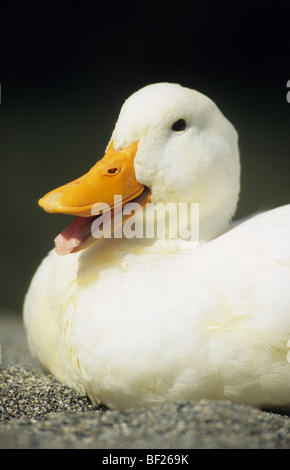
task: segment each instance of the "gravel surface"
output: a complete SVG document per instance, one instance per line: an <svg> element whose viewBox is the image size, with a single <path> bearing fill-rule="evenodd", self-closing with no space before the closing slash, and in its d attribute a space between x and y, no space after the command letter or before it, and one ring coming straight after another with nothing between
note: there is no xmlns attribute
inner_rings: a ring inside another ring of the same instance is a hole
<svg viewBox="0 0 290 470"><path fill-rule="evenodd" d="M232 403L203 400L197 403L182 402L138 410L129 410L125 412L114 411L92 405L89 399L78 394L55 380L52 376L44 374L34 363L28 350L20 316L0 312L0 335L1 353L0 376L0 448L15 448L96 449L230 449L236 448L249 449L258 448L285 449L290 447L290 418L285 414L262 411L246 406Z"/></svg>

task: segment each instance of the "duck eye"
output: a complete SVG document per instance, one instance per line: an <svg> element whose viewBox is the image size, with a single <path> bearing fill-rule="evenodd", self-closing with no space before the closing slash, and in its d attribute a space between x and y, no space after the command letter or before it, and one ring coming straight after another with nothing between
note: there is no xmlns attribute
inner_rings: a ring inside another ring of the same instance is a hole
<svg viewBox="0 0 290 470"><path fill-rule="evenodd" d="M180 119L178 120L172 125L171 129L178 132L179 131L183 131L186 127L186 121L184 119Z"/></svg>

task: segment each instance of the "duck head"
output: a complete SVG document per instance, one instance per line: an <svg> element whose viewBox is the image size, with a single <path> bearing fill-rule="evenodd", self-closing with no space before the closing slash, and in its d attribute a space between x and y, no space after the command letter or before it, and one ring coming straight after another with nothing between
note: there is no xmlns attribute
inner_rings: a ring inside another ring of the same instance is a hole
<svg viewBox="0 0 290 470"><path fill-rule="evenodd" d="M60 254L77 252L89 246L98 240L91 235L91 227L97 213L110 213L110 217L130 201L138 202L142 208L150 201L154 203L199 203L200 233L201 240L208 241L226 230L236 209L240 185L240 170L237 132L232 125L210 99L198 92L176 84L158 83L143 88L128 98L122 108L104 157L87 173L79 178L46 194L38 203L46 212L71 214L78 217L56 239L56 251ZM116 195L122 196L119 208L114 203Z"/></svg>

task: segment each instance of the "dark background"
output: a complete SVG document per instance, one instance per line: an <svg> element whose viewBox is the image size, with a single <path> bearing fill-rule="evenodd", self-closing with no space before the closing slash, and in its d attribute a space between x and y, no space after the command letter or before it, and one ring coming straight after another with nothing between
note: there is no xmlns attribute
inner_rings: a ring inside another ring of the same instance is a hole
<svg viewBox="0 0 290 470"><path fill-rule="evenodd" d="M289 130L290 106L286 99L287 91L286 85L290 77L290 3L286 1L174 1L94 2L62 1L0 1L0 72L1 92L0 119L1 191L1 226L0 237L1 263L0 284L1 288L0 307L21 311L24 294L35 269L53 244L53 239L71 219L67 216L46 214L37 205L38 198L51 189L83 174L103 155L123 101L132 93L146 84L161 81L177 82L200 91L213 99L239 131L242 168L242 189L237 217L290 202L289 174L290 170Z"/></svg>

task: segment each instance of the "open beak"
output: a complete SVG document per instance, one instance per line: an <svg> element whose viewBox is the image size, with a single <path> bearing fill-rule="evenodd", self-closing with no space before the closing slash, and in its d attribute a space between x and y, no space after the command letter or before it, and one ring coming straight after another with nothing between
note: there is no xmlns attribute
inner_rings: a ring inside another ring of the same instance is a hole
<svg viewBox="0 0 290 470"><path fill-rule="evenodd" d="M115 211L121 211L125 204L132 201L140 203L140 207L144 207L150 198L149 190L135 179L134 160L138 146L138 141L123 149L116 151L112 140L104 157L93 166L88 173L75 180L52 191L39 200L39 204L46 212L69 214L78 216L55 240L57 254L63 254L74 253L90 246L99 240L92 235L91 225L100 215L91 215L108 213L106 217L113 217ZM122 201L117 208L114 204L115 196L119 196L118 201ZM110 233L117 227L110 224ZM122 219L122 224L130 216ZM104 232L103 236L109 235Z"/></svg>

